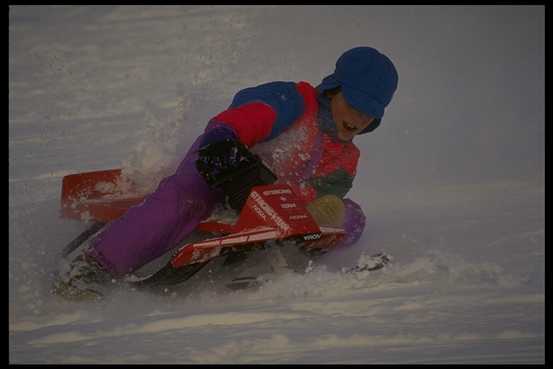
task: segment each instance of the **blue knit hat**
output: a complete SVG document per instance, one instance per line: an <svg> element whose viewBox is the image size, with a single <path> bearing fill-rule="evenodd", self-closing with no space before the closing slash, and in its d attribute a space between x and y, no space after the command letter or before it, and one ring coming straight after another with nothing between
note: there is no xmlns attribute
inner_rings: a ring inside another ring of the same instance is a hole
<svg viewBox="0 0 553 369"><path fill-rule="evenodd" d="M383 118L385 107L390 103L398 84L398 74L391 60L372 47L357 47L344 52L337 61L334 73L326 77L317 88L321 92L338 87L340 87L345 98L350 106L376 119L361 133L367 133L377 128Z"/></svg>

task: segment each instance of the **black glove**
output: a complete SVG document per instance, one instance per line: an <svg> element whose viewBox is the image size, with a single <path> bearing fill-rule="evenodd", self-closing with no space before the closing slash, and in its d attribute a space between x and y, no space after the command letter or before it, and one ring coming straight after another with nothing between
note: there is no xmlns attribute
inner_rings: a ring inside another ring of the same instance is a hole
<svg viewBox="0 0 553 369"><path fill-rule="evenodd" d="M259 157L248 150L245 145L233 139L228 138L221 141L208 144L200 149L196 165L198 171L206 181L211 188L222 190L230 206L239 211L250 192L253 186L272 183L276 180L276 176L264 165Z"/></svg>
<svg viewBox="0 0 553 369"><path fill-rule="evenodd" d="M238 170L246 168L258 160L243 144L235 140L227 138L221 141L208 144L203 147L199 150L199 156L196 162L196 166L199 172L204 178L209 185L216 188L230 176Z"/></svg>

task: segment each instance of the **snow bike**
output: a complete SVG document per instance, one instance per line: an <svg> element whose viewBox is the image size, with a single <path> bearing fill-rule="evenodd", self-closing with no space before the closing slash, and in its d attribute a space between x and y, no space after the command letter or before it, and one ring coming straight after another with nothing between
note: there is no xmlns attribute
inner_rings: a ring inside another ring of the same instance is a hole
<svg viewBox="0 0 553 369"><path fill-rule="evenodd" d="M178 244L163 259L163 264L141 275L140 273L129 276L125 281L136 287L158 290L185 282L207 265L216 262L227 268L242 263L255 252L275 248L282 250L287 259L280 264L286 264L296 271L302 271L310 258L323 254L334 248L345 233L342 228L319 226L291 187L286 184L275 183L277 178L257 156L246 150L247 159L230 172L219 173L216 177L207 179L214 187L222 189L225 194L225 202L232 210L230 219L226 210L224 217L216 213L199 225L194 233ZM62 251L62 256L66 257L91 237L101 231L107 223L123 215L128 208L142 202L146 194L137 193L134 184L123 178L121 169L114 169L67 175L63 178L61 200L62 216L66 218L93 221L91 226L66 246ZM227 285L231 288L240 288L258 284L257 276L238 276ZM381 267L390 260L384 258L382 263L375 265L374 270Z"/></svg>

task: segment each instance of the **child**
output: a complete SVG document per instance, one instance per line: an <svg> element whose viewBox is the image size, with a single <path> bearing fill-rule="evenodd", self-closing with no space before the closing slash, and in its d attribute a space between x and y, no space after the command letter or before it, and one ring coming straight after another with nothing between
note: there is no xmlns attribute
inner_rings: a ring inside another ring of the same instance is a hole
<svg viewBox="0 0 553 369"><path fill-rule="evenodd" d="M320 225L342 226L347 231L341 245L350 245L358 240L364 228L365 218L360 206L345 196L352 186L360 153L352 141L355 136L373 131L378 127L397 87L398 75L391 60L373 48L357 47L347 51L338 59L334 73L326 77L316 89L307 82L274 82L243 90L237 93L228 109L211 119L204 133L196 139L174 174L162 180L155 192L149 194L140 205L131 208L120 218L112 222L90 242L89 247L71 265L72 270L62 282L66 288L74 288L77 295L83 288L78 285L80 280L110 280L132 272L152 260L162 255L193 231L200 222L210 216L216 204L222 201L222 193L210 187L196 166L200 148L224 140L236 140L260 156L268 167L277 175L278 182L290 184L308 205L308 209Z"/></svg>

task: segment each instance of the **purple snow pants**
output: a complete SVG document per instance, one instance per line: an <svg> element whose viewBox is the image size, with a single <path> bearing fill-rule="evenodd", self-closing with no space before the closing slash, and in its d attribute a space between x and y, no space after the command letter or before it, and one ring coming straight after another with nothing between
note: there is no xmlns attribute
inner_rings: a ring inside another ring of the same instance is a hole
<svg viewBox="0 0 553 369"><path fill-rule="evenodd" d="M162 180L156 190L147 196L141 204L132 207L120 218L114 221L91 242L91 246L87 251L87 255L91 256L102 266L114 276L120 276L133 271L160 256L173 247L181 240L192 232L201 221L210 215L217 201L221 201L221 194L210 189L207 184L197 171L195 165L198 154L198 147L203 136L200 136L191 147L174 174Z"/></svg>
<svg viewBox="0 0 553 369"><path fill-rule="evenodd" d="M196 169L195 164L198 154L198 148L203 136L200 136L192 146L174 174L161 181L156 191L147 196L142 203L129 209L122 217L110 223L92 242L86 253L97 261L100 265L114 276L122 276L137 269L168 251L194 230L199 223L210 215L216 203L223 200L221 193L211 190ZM344 225L347 235L340 245L345 246L355 243L362 234L365 223L365 217L359 205L346 198L346 216Z"/></svg>
<svg viewBox="0 0 553 369"><path fill-rule="evenodd" d="M345 218L344 222L343 227L346 233L345 237L341 240L338 246L348 246L353 244L357 242L361 236L365 227L366 218L363 211L359 205L353 201L349 199L344 199L345 211Z"/></svg>

